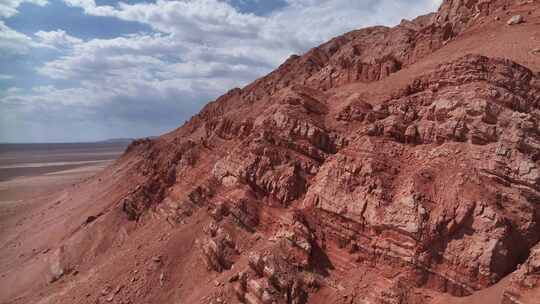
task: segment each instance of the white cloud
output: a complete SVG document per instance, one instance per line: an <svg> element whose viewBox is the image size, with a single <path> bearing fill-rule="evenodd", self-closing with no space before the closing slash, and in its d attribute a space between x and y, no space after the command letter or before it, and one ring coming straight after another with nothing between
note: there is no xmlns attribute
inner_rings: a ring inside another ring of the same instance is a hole
<svg viewBox="0 0 540 304"><path fill-rule="evenodd" d="M8 18L18 14L18 12L17 8L23 3L29 3L37 5L42 6L46 5L49 2L46 0L1 0L0 3L0 18Z"/></svg>
<svg viewBox="0 0 540 304"><path fill-rule="evenodd" d="M65 3L69 6L82 8L86 14L94 15L99 16L112 16L113 14L114 8L110 6L97 6L94 0L64 0Z"/></svg>
<svg viewBox="0 0 540 304"><path fill-rule="evenodd" d="M5 74L0 74L0 80L9 80L15 78L11 75Z"/></svg>
<svg viewBox="0 0 540 304"><path fill-rule="evenodd" d="M19 55L28 53L31 47L37 46L34 42L31 37L27 36L12 29L5 25L3 21L0 20L0 49L4 55L8 55L17 54Z"/></svg>
<svg viewBox="0 0 540 304"><path fill-rule="evenodd" d="M77 88L59 89L51 85L46 86L33 87L31 94L11 95L4 98L3 101L13 104L17 104L40 108L49 106L74 105L89 105L93 99L100 98L109 98L113 96L113 94L109 92L93 91L87 88Z"/></svg>
<svg viewBox="0 0 540 304"><path fill-rule="evenodd" d="M220 42L226 46L228 41L234 43L245 41L290 48L299 51L304 51L306 47L313 46L341 33L364 26L379 24L396 24L403 18L411 18L423 13L435 10L442 0L369 0L361 1L339 0L287 0L288 6L264 17L239 12L227 2L215 0L198 0L176 1L158 0L154 3L127 4L122 2L116 7L96 5L95 0L63 0L70 5L81 7L88 15L117 17L122 20L144 23L163 33L174 33L179 40L202 43L213 43Z"/></svg>
<svg viewBox="0 0 540 304"><path fill-rule="evenodd" d="M183 42L173 34L139 34L112 39L95 39L73 45L73 49L66 55L46 63L37 69L39 73L54 79L77 80L86 87L101 91L114 92L120 96L137 96L143 91L150 91L159 96L164 96L174 91L196 90L200 87L214 95L240 84L244 84L268 71L273 64L270 53L266 58L262 49L260 54L254 54L250 59L248 51L257 53L256 45L252 51L248 46L226 49ZM96 98L95 102L106 102L106 98Z"/></svg>
<svg viewBox="0 0 540 304"><path fill-rule="evenodd" d="M275 12L269 19L267 24L263 30L264 36L269 38L286 37L292 46L299 46L301 50L328 40L333 37L352 30L373 25L391 25L398 24L402 18L413 18L421 14L436 10L439 5L431 0L365 0L361 1L339 0L288 0L290 6L286 9ZM439 2L442 0L434 0Z"/></svg>
<svg viewBox="0 0 540 304"><path fill-rule="evenodd" d="M74 45L82 43L81 39L69 35L63 30L58 30L54 31L39 31L34 34L39 38L41 44L52 47L57 48L73 47Z"/></svg>
<svg viewBox="0 0 540 304"><path fill-rule="evenodd" d="M169 1L159 0L154 3L127 4L122 2L116 7L96 5L95 0L64 0L68 5L82 8L86 14L101 16L111 16L124 20L140 22L148 25L158 32L149 34L138 34L110 39L94 39L84 42L61 31L35 33L44 44L74 48L66 55L46 63L38 69L39 73L54 79L79 80L84 86L124 95L137 96L137 86L156 91L158 95L164 87L168 91L167 83L174 83L184 89L203 84L210 92L223 92L231 86L243 85L276 67L292 53L299 53L338 34L367 25L399 23L401 17L411 17L435 9L438 0L372 0L353 2L346 0L288 0L288 6L264 17L238 11L226 2L214 0Z"/></svg>
<svg viewBox="0 0 540 304"><path fill-rule="evenodd" d="M16 31L7 26L2 19L11 17L19 13L18 8L22 3L29 3L40 6L45 6L48 2L47 0L0 0L0 51L5 55L23 55L29 52L30 48L38 46L32 39L32 38L22 33Z"/></svg>

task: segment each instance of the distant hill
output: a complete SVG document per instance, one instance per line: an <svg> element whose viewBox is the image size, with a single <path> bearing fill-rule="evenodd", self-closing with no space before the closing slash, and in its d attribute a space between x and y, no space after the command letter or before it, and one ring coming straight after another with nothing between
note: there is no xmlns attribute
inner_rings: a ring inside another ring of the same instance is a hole
<svg viewBox="0 0 540 304"><path fill-rule="evenodd" d="M98 143L128 143L128 144L134 140L134 138L110 138L112 139L108 139L101 141L96 142Z"/></svg>

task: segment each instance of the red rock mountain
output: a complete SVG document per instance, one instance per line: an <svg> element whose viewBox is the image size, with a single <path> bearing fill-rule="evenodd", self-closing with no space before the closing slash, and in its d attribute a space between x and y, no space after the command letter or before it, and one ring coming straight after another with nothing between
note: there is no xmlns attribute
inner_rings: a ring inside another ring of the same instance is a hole
<svg viewBox="0 0 540 304"><path fill-rule="evenodd" d="M1 268L1 303L348 303L463 303L540 304L540 1L483 0L445 0L439 11L393 27L377 26L349 32L299 56L292 56L275 71L242 89L234 89L209 104L181 128L155 139L136 140L116 163L97 176L51 198L7 245L18 243L1 258L18 262ZM522 18L510 26L507 21L518 14Z"/></svg>

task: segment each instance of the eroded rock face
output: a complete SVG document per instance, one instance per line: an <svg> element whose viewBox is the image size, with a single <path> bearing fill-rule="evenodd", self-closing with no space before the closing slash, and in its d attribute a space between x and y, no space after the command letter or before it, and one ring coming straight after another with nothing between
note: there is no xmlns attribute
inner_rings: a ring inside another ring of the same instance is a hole
<svg viewBox="0 0 540 304"><path fill-rule="evenodd" d="M206 228L207 237L199 241L199 244L203 259L206 264L208 269L219 272L230 268L233 263L231 259L236 253L234 241L229 233L224 228L219 226L216 222L211 222Z"/></svg>
<svg viewBox="0 0 540 304"><path fill-rule="evenodd" d="M261 116L255 120L248 136L242 139L242 143L215 164L212 171L213 176L225 186L231 188L241 184L247 184L256 192L272 196L279 204L287 206L290 202L296 200L305 192L308 181L316 172L320 163L347 144L346 139L340 135L326 127L322 118L327 113L325 96L322 92L304 87L296 86L283 92L275 97L279 102L267 108Z"/></svg>
<svg viewBox="0 0 540 304"><path fill-rule="evenodd" d="M235 143L231 151L223 151L213 164L205 185L194 189L181 206L208 207L212 217L218 221L227 217L251 233L259 229L261 208L295 209L296 219L273 228L265 250L254 252L250 259L250 267L239 282L236 293L241 300L250 303L305 303L311 289L305 287L304 276L314 277L313 247L324 248L335 244L350 251L359 263L367 263L377 272L390 265L408 275L390 282L393 293L372 293L373 300L406 301L417 297L410 291L420 286L463 296L494 284L514 269L540 239L540 215L536 208L540 197L540 128L540 78L526 68L510 61L471 55L442 65L431 72L415 79L388 99L373 104L354 94L346 99L339 112L330 115L328 95L321 90L297 85L281 89L257 117L246 116L241 122L223 116L225 112L214 110L209 123L201 124L206 131L200 140L182 148L181 161L188 152L205 147L213 152L218 143ZM231 267L231 257L236 255L233 241L217 229L209 227L209 237L200 241L200 250L209 269L220 272ZM130 196L133 201L144 201L145 197L160 197L161 189L148 182ZM150 170L157 185L174 185L174 180L163 170ZM329 119L347 124L352 133L342 134ZM188 162L176 170L188 170L197 162Z"/></svg>
<svg viewBox="0 0 540 304"><path fill-rule="evenodd" d="M382 136L402 143L419 144L441 144L449 141L460 142L469 142L474 145L484 145L497 142L506 143L531 142L535 145L534 133L524 132L522 125L529 125L530 130L537 130L536 118L539 101L539 90L537 80L530 71L523 67L503 60L491 60L485 57L469 56L450 64L441 66L437 71L415 80L405 91L404 96L387 101L378 109L365 109L364 118L359 117L353 120L366 122L363 132L371 136ZM354 104L345 109L341 116L346 117ZM532 154L536 147L526 148ZM515 82L508 79L507 75L512 75Z"/></svg>
<svg viewBox="0 0 540 304"><path fill-rule="evenodd" d="M188 170L195 164L201 145L189 140L182 142L175 142L173 150L164 149L153 142L149 139L135 141L127 148L126 153L136 154L144 159L137 164L136 168L144 177L142 182L131 190L129 194L121 200L122 209L126 214L129 220L138 220L141 215L149 208L162 202L165 197L165 190L176 182L177 175L177 171Z"/></svg>
<svg viewBox="0 0 540 304"><path fill-rule="evenodd" d="M328 284L315 269L314 249L323 250L335 244L348 250L361 265L369 265L371 271L384 273L389 264L406 274L389 281L388 293L370 293L369 298L375 301L413 301L418 295L411 291L421 286L462 296L492 285L514 270L540 238L540 215L537 209L540 187L540 81L539 76L522 66L506 60L470 55L445 64L415 79L387 99L373 102L353 93L345 99L338 112L332 111L328 94L315 85L292 85L275 92L258 116L236 120L216 104L210 105L204 113L206 121L193 130L200 140L181 144L174 160L151 152L146 163L150 177L125 200L144 203L140 206L126 201L124 210L135 217L165 195L167 187L174 187L175 178L197 166L197 153L204 150L215 156L203 182L186 195L186 199L177 208L177 215L189 216L195 209L205 207L217 222L228 218L247 231L255 232L263 227L268 234L265 249L253 252L249 259L250 268L245 270L235 289L238 298L247 303L304 303L315 285ZM216 227L208 227L208 237L200 240L200 251L208 268L218 273L231 268L232 261L239 258L229 234ZM263 221L260 214L266 208L295 211L292 220L268 227L268 217ZM231 145L228 151L215 150L220 145ZM339 124L346 124L348 133L339 130ZM234 91L231 98L240 98L243 93Z"/></svg>
<svg viewBox="0 0 540 304"><path fill-rule="evenodd" d="M306 195L304 206L314 208L312 213L326 234L349 246L360 248L364 259L373 259L381 255L398 260L406 267L413 267L420 271L426 284L447 288L455 294L466 294L494 283L512 270L522 257L539 239L539 213L536 205L539 199L538 139L539 97L538 77L523 67L507 61L475 56L469 56L440 67L437 71L415 80L402 97L389 100L377 108L363 106L354 120L360 123L359 132L362 136L330 159L321 167ZM351 108L357 107L354 100L339 117L350 117ZM534 147L522 148L523 141ZM517 209L521 210L517 218L512 212Z"/></svg>
<svg viewBox="0 0 540 304"><path fill-rule="evenodd" d="M509 277L511 281L509 287L507 287L503 295L502 304L534 303L538 301L538 295L540 291L540 245L537 245L532 248L527 259L523 264L519 265L517 270Z"/></svg>
<svg viewBox="0 0 540 304"><path fill-rule="evenodd" d="M284 303L299 304L307 302L308 291L312 291L318 286L317 275L310 271L313 267L311 257L313 252L311 231L302 221L301 215L297 213L280 224L281 229L270 239L273 244L263 250L249 253L249 268L243 272L240 281L236 286L236 292L238 299L245 303Z"/></svg>

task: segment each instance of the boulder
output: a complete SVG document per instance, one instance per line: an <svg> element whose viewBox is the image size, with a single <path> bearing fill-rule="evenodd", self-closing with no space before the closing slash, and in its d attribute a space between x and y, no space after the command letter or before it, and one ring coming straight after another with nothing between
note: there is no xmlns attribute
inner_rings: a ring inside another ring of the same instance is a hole
<svg viewBox="0 0 540 304"><path fill-rule="evenodd" d="M516 25L524 22L524 19L522 15L514 15L507 21L507 25Z"/></svg>

